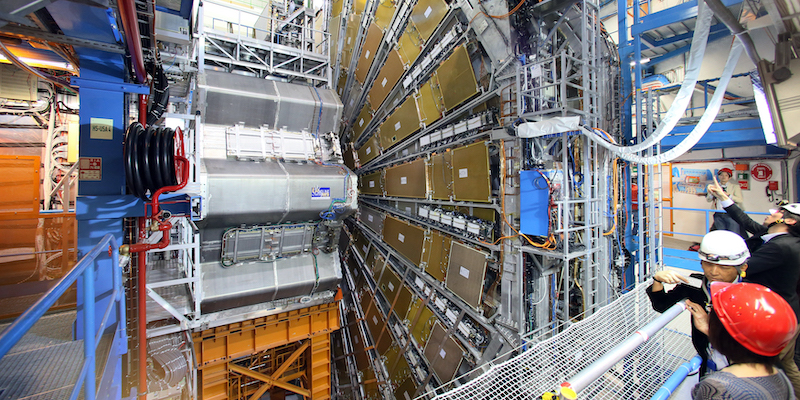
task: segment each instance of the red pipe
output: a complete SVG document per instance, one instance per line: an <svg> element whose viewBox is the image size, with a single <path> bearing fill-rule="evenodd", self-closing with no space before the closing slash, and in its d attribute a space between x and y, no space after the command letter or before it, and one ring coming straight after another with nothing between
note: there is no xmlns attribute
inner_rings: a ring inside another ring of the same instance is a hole
<svg viewBox="0 0 800 400"><path fill-rule="evenodd" d="M147 110L148 96L146 95L140 94L138 98L139 100L139 108L138 119L141 124L146 127L147 123L147 114L148 114Z"/></svg>
<svg viewBox="0 0 800 400"><path fill-rule="evenodd" d="M140 34L136 9L133 0L118 0L118 6L122 22L123 28L126 34L126 41L128 49L131 55L137 82L141 84L146 83L147 76L144 64L144 57L140 39Z"/></svg>
<svg viewBox="0 0 800 400"><path fill-rule="evenodd" d="M138 350L139 368L139 399L146 399L147 386L146 373L146 360L147 356L146 345L146 292L145 288L146 278L146 253L141 253L137 255L138 265L137 271L138 291L138 330L139 346ZM140 243L146 238L146 218L143 217L138 219L138 224L139 230L138 234Z"/></svg>

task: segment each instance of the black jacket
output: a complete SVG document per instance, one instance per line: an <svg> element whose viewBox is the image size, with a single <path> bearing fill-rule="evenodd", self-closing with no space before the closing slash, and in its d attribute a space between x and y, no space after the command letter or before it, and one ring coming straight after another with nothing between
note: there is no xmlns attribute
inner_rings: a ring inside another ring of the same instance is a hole
<svg viewBox="0 0 800 400"><path fill-rule="evenodd" d="M757 236L750 238L746 241L751 253L746 272L745 281L763 285L771 289L783 297L789 304L800 319L800 299L797 294L798 282L800 278L800 238L787 233L774 237L764 244L761 236L767 233L767 228L746 215L736 204L725 208L726 212L742 227Z"/></svg>
<svg viewBox="0 0 800 400"><path fill-rule="evenodd" d="M678 284L673 289L668 292L664 290L656 292L652 290L652 285L646 290L654 310L661 313L664 312L678 302L688 298L691 301L704 306L710 301L703 290L686 284ZM700 371L701 377L705 374L708 358L707 348L709 344L709 340L707 336L695 328L692 316L692 323L691 330L692 342L698 354L702 360Z"/></svg>

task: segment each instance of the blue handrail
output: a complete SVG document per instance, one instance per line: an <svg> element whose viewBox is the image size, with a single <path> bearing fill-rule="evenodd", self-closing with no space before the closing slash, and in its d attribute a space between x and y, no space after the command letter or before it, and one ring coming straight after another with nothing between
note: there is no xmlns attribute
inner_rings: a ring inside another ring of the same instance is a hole
<svg viewBox="0 0 800 400"><path fill-rule="evenodd" d="M0 334L0 360L4 357L65 292L79 277L83 282L84 314L83 322L84 334L84 362L77 382L70 398L77 399L81 387L84 386L84 399L89 400L95 400L96 392L95 352L101 336L105 330L111 312L116 305L118 319L117 324L124 322L122 318L123 293L121 289L122 275L119 267L119 255L117 242L112 234L106 234L97 245L76 264L74 268ZM108 251L109 245L111 249L113 290L112 299L106 309L102 320L99 329L95 330L95 306L96 298L94 286L95 276L95 261L98 256Z"/></svg>

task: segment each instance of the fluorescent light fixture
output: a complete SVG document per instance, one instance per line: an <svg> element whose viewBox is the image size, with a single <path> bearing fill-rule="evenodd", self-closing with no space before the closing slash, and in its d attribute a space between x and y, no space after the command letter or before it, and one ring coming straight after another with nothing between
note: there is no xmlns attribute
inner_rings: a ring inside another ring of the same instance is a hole
<svg viewBox="0 0 800 400"><path fill-rule="evenodd" d="M651 59L649 58L644 58L640 60L640 64L645 64L649 62L650 62ZM631 61L630 66L633 67L636 65L636 61Z"/></svg>
<svg viewBox="0 0 800 400"><path fill-rule="evenodd" d="M24 57L16 57L20 60L26 64L33 67L45 68L63 70L73 72L75 71L73 67L70 63L64 62L58 62L54 61L37 59ZM0 63L11 63L4 54L0 54Z"/></svg>

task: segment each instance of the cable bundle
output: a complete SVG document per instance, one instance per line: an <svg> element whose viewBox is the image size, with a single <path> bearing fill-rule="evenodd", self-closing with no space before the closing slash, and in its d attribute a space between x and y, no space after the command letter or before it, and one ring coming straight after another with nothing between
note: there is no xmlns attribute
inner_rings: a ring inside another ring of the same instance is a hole
<svg viewBox="0 0 800 400"><path fill-rule="evenodd" d="M139 122L130 125L126 134L124 159L127 185L132 194L148 202L147 190L152 194L162 187L177 185L175 161L175 131L169 128L149 126L145 129Z"/></svg>

